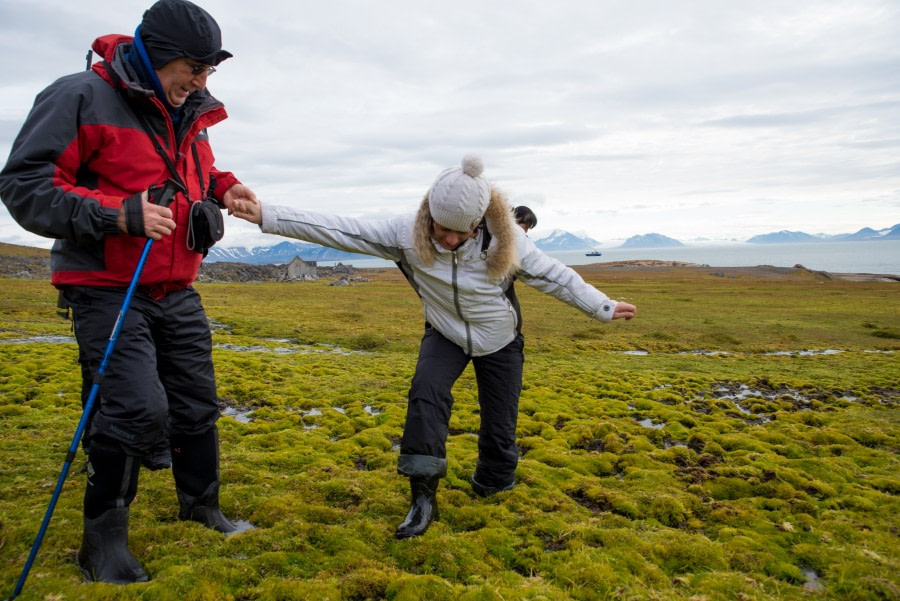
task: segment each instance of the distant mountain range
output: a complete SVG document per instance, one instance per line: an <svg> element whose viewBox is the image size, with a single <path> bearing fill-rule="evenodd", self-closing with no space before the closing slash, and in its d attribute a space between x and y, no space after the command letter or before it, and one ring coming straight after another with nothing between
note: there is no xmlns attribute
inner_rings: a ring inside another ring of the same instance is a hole
<svg viewBox="0 0 900 601"><path fill-rule="evenodd" d="M625 241L619 248L664 248L679 247L686 246L681 241L656 233L632 236Z"/></svg>
<svg viewBox="0 0 900 601"><path fill-rule="evenodd" d="M307 261L327 261L350 262L371 258L370 256L335 250L312 243L285 241L270 247L234 247L226 248L214 246L209 252L206 262L234 262L260 265L289 263L298 256ZM754 236L745 242L756 244L772 244L859 241L900 240L900 223L892 227L879 230L864 228L852 234L827 235L821 234L814 235L797 231L783 231ZM535 245L544 252L563 251L587 251L596 249L602 243L592 238L557 229L546 236L535 240ZM667 248L685 246L681 241L656 233L631 236L618 248Z"/></svg>
<svg viewBox="0 0 900 601"><path fill-rule="evenodd" d="M284 264L289 263L298 256L307 261L336 261L341 262L373 258L370 256L336 250L312 243L285 241L270 247L256 247L249 249L245 247L236 247L224 248L217 246L211 248L205 262L233 262L259 265L268 264Z"/></svg>
<svg viewBox="0 0 900 601"><path fill-rule="evenodd" d="M589 237L581 237L566 231L557 229L552 231L549 235L535 240L535 245L540 249L544 251L569 251L592 250L597 246L601 246L600 242Z"/></svg>
<svg viewBox="0 0 900 601"><path fill-rule="evenodd" d="M822 234L813 235L802 232L785 230L777 232L755 236L747 240L748 243L765 244L780 243L802 243L854 241L900 240L900 223L890 228L876 230L867 227L851 234L826 235Z"/></svg>

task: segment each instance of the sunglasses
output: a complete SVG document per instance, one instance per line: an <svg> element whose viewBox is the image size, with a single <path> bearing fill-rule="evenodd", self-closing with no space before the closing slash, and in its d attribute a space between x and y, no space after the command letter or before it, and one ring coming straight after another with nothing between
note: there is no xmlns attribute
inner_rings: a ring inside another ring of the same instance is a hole
<svg viewBox="0 0 900 601"><path fill-rule="evenodd" d="M211 75L216 72L216 68L212 66L209 66L197 63L193 63L187 60L186 62L191 71L192 75L196 76L204 74Z"/></svg>

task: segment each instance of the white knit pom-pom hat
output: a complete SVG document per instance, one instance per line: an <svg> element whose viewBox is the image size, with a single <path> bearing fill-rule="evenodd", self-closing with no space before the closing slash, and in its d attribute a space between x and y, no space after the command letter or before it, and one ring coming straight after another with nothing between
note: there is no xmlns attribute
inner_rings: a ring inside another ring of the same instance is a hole
<svg viewBox="0 0 900 601"><path fill-rule="evenodd" d="M428 198L430 213L435 222L447 229L462 232L468 232L478 226L488 206L491 195L489 183L482 175L484 167L480 156L469 154L462 159L461 167L447 169L438 176L428 193Z"/></svg>

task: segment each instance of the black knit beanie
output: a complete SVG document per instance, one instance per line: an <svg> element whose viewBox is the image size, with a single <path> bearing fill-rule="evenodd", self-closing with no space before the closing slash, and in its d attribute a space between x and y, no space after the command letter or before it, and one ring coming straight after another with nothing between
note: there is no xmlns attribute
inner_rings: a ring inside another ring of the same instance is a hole
<svg viewBox="0 0 900 601"><path fill-rule="evenodd" d="M213 17L203 9L187 0L159 0L144 13L141 26L141 37L152 65L155 70L178 58L186 57L207 65L217 65L224 60L233 56L230 52L222 49L221 31Z"/></svg>

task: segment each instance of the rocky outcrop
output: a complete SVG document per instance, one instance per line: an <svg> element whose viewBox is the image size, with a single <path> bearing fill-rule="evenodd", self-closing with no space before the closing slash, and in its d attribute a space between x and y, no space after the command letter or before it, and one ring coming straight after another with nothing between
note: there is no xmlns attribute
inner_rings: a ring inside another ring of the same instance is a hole
<svg viewBox="0 0 900 601"><path fill-rule="evenodd" d="M209 263L204 262L200 267L197 282L242 282L295 281L287 277L287 265L257 265L221 262ZM30 252L18 252L18 246L0 243L0 277L36 280L50 280L50 265L49 250L27 248ZM356 274L356 270L352 266L339 264L335 267L316 267L316 276L305 276L296 280L325 279Z"/></svg>
<svg viewBox="0 0 900 601"><path fill-rule="evenodd" d="M273 281L284 281L287 276L287 265L254 265L250 264L221 262L209 263L204 262L201 265L196 282L250 282Z"/></svg>
<svg viewBox="0 0 900 601"><path fill-rule="evenodd" d="M50 276L50 266L49 251L47 251L47 256L43 257L20 255L4 255L0 264L0 276L13 278L38 280L43 279L49 280Z"/></svg>
<svg viewBox="0 0 900 601"><path fill-rule="evenodd" d="M315 277L311 274L300 277L292 278L288 275L289 271L287 265L255 265L243 263L217 262L209 263L204 262L200 268L197 280L199 282L280 282L315 280L355 274L356 270L350 265L339 264L334 267L315 267Z"/></svg>

